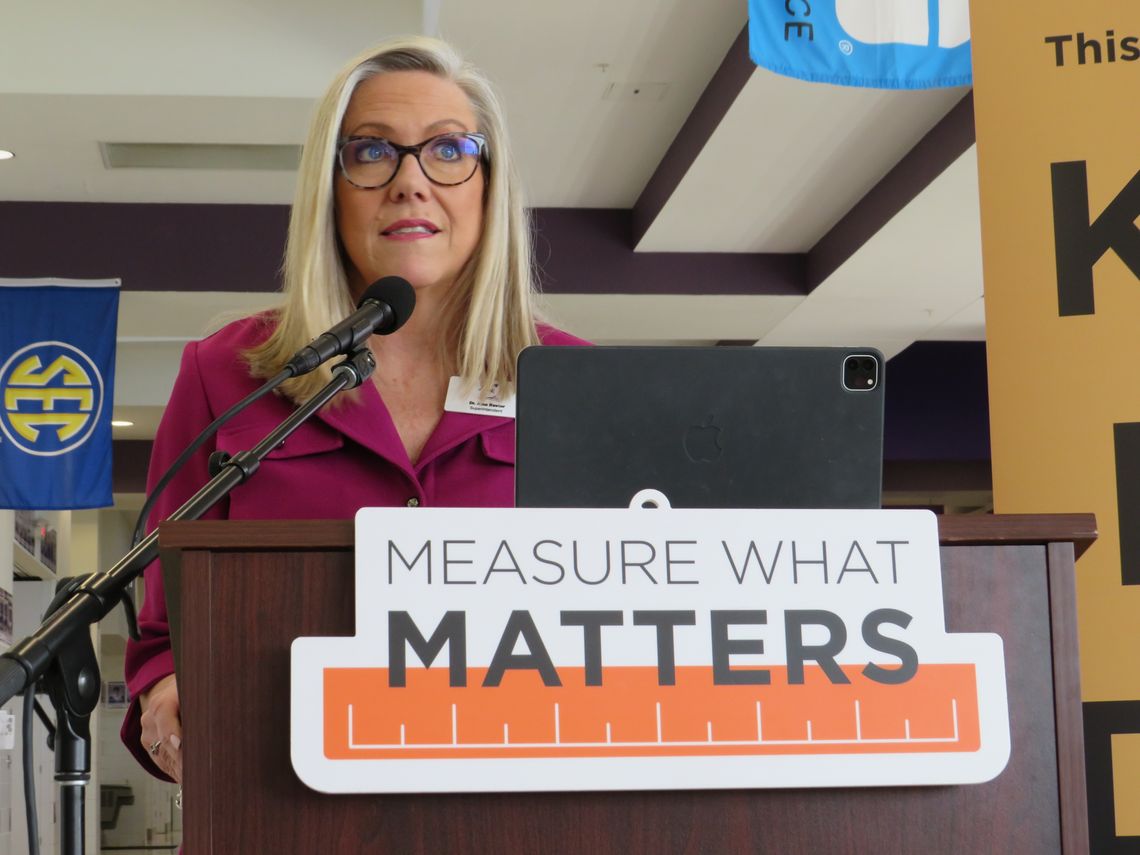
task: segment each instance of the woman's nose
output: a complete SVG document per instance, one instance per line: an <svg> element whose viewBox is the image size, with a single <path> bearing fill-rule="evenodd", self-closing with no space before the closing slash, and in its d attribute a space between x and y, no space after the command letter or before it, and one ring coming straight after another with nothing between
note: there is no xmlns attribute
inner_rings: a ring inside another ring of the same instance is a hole
<svg viewBox="0 0 1140 855"><path fill-rule="evenodd" d="M419 198L425 198L430 192L430 183L423 171L417 158L410 152L401 153L396 173L388 186L390 196L397 198L412 196Z"/></svg>

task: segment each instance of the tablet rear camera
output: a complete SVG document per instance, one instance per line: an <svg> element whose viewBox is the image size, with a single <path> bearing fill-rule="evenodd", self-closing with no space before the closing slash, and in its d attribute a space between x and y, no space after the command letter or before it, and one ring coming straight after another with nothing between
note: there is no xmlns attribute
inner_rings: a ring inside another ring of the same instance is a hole
<svg viewBox="0 0 1140 855"><path fill-rule="evenodd" d="M843 378L844 388L849 391L873 391L878 385L879 379L878 360L873 356L865 354L855 354L845 357L843 369Z"/></svg>

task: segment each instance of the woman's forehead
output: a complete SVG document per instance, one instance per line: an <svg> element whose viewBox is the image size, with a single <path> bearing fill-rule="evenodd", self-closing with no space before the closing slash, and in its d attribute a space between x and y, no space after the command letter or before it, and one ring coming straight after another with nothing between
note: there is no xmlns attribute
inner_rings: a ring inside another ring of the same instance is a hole
<svg viewBox="0 0 1140 855"><path fill-rule="evenodd" d="M373 134L392 137L409 135L417 137L406 142L415 143L432 134L455 130L477 131L475 114L467 95L454 82L427 72L415 71L400 71L376 75L361 82L351 97L342 122L342 135Z"/></svg>

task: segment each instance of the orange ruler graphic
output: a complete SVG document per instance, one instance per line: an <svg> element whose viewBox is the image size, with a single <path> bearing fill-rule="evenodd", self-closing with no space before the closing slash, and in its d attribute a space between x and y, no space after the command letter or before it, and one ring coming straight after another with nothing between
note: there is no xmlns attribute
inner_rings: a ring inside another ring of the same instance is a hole
<svg viewBox="0 0 1140 855"><path fill-rule="evenodd" d="M848 684L833 684L818 666L805 667L804 684L788 685L785 668L772 668L770 685L714 685L711 666L679 666L673 686L659 686L657 667L605 667L602 686L586 686L583 668L559 668L563 686L546 687L534 672L510 674L496 688L481 685L486 669L469 668L466 687L449 686L447 669L408 669L406 687L389 688L387 668L329 668L324 676L325 754L330 759L594 757L976 752L980 743L975 667L967 664L921 665L915 677L903 685L884 685L863 677L860 667L845 666Z"/></svg>

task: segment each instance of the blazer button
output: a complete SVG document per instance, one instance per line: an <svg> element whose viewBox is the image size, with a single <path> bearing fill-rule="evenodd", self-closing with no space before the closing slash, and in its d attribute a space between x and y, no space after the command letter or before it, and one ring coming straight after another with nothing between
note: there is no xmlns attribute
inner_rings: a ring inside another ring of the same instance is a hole
<svg viewBox="0 0 1140 855"><path fill-rule="evenodd" d="M420 505L420 501L417 497L413 496L408 499L406 503L407 507L417 507Z"/></svg>

